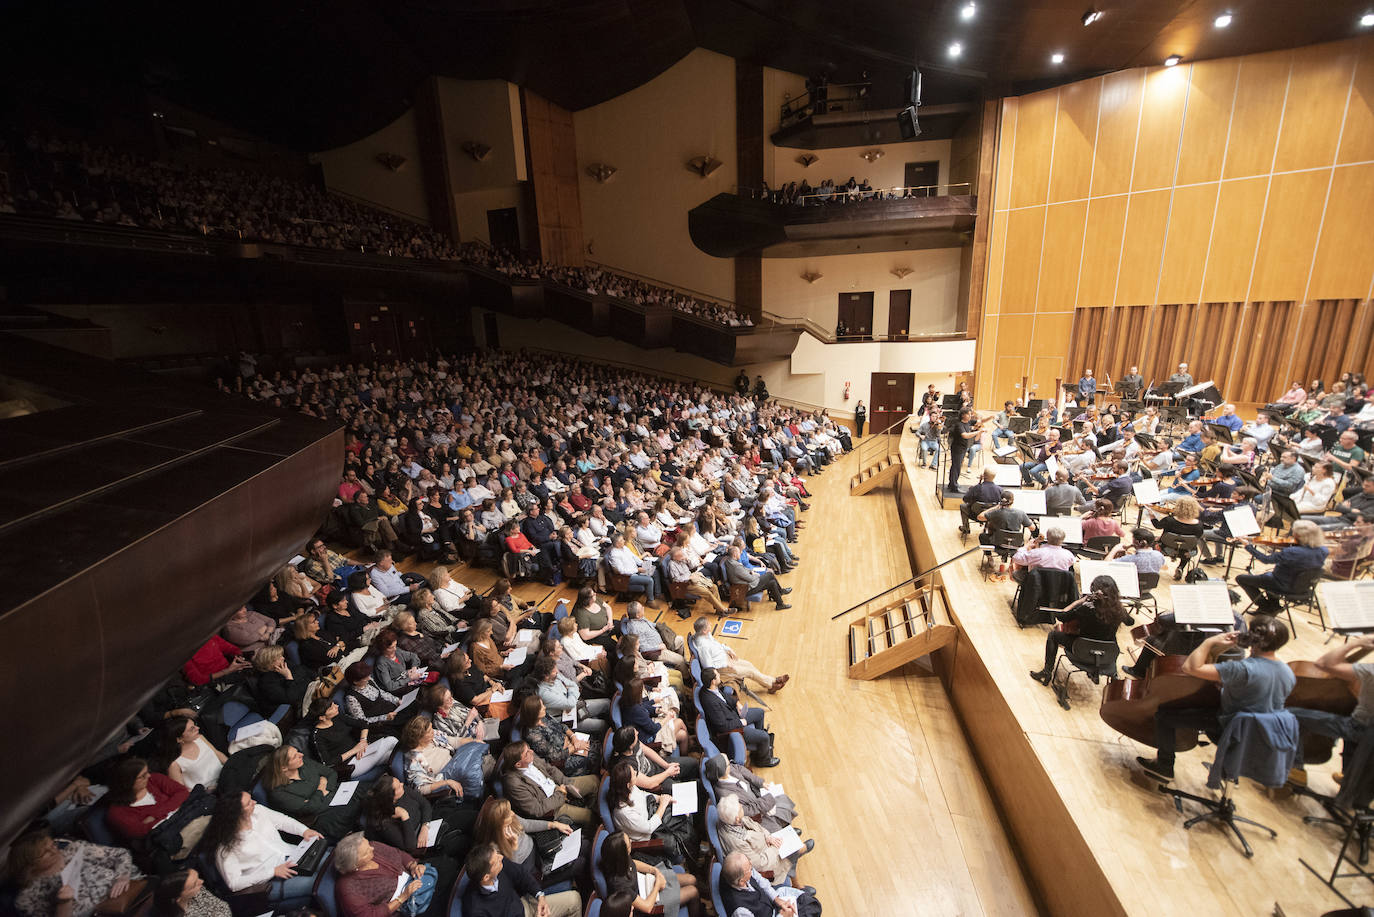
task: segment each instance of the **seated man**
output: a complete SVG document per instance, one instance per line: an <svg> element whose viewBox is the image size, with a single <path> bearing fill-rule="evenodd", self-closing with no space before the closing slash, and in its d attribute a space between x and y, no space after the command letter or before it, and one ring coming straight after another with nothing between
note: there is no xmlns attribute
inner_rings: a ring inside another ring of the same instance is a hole
<svg viewBox="0 0 1374 917"><path fill-rule="evenodd" d="M334 893L339 917L383 917L394 914L417 917L428 909L435 895L438 873L434 866L428 866L400 850L383 844L372 844L358 831L339 840L333 855L333 867L339 874ZM410 875L411 879L402 886L399 881L403 875Z"/></svg>
<svg viewBox="0 0 1374 917"><path fill-rule="evenodd" d="M668 666L686 672L689 668L685 657L681 652L683 645L682 637L672 633L673 640L671 648L667 643L663 634L654 623L647 620L644 615L644 607L639 601L630 601L627 607L627 617L623 632L639 637L639 652L646 654L658 652L658 661Z"/></svg>
<svg viewBox="0 0 1374 917"><path fill-rule="evenodd" d="M1285 449L1282 454L1280 463L1271 468L1268 474L1268 485L1273 492L1286 496L1290 496L1302 487L1306 479L1306 473L1303 467L1298 461L1298 456L1296 451L1292 449Z"/></svg>
<svg viewBox="0 0 1374 917"><path fill-rule="evenodd" d="M645 603L651 608L658 608L662 606L658 599L658 585L653 573L653 562L647 558L642 559L627 547L624 534L616 532L612 539L610 550L606 553L606 563L615 573L629 576L630 591L643 590L645 597Z"/></svg>
<svg viewBox="0 0 1374 917"><path fill-rule="evenodd" d="M575 889L547 896L526 866L503 857L494 843L485 843L476 846L470 851L465 862L465 869L468 881L462 900L462 913L467 917L578 917L583 913L580 894Z"/></svg>
<svg viewBox="0 0 1374 917"><path fill-rule="evenodd" d="M774 737L765 727L765 711L761 708L752 708L724 694L720 673L714 668L702 668L700 701L708 732L719 743L731 732L740 731L755 767L773 767L781 762L774 753Z"/></svg>
<svg viewBox="0 0 1374 917"><path fill-rule="evenodd" d="M1028 484L1032 482L1044 486L1046 482L1045 475L1048 469L1047 458L1058 456L1061 451L1060 434L1058 429L1050 429L1045 442L1037 449L1033 460L1021 463L1021 468L1023 483Z"/></svg>
<svg viewBox="0 0 1374 917"><path fill-rule="evenodd" d="M1005 442L1015 442L1015 434L1011 428L1011 417L1016 416L1015 411L1016 405L1014 401L1006 401L1002 410L994 416L994 428L992 434L994 449Z"/></svg>
<svg viewBox="0 0 1374 917"><path fill-rule="evenodd" d="M504 783L504 792L514 812L522 818L549 820L564 818L581 827L589 829L597 820L593 810L598 780L597 776L566 777L563 772L537 756L526 742L518 741L509 743L502 753L498 768Z"/></svg>
<svg viewBox="0 0 1374 917"><path fill-rule="evenodd" d="M716 585L699 572L694 571L689 564L686 553L681 546L674 546L670 552L668 568L669 575L673 583L687 583L689 588L687 593L689 598L694 595L705 598L719 614L727 614L729 610L727 605L721 601Z"/></svg>
<svg viewBox="0 0 1374 917"><path fill-rule="evenodd" d="M739 657L734 651L723 645L710 634L710 623L706 617L700 617L694 623L694 634L692 640L692 648L698 662L703 669L712 668L730 675L753 681L772 693L784 686L791 677L786 674L775 677L764 674L750 662Z"/></svg>
<svg viewBox="0 0 1374 917"><path fill-rule="evenodd" d="M1013 578L1019 582L1024 579L1026 569L1046 569L1068 571L1072 569L1075 559L1073 554L1062 547L1065 535L1064 531L1056 527L1049 527L1043 538L1035 537L1028 542L1012 557L1013 571Z"/></svg>
<svg viewBox="0 0 1374 917"><path fill-rule="evenodd" d="M741 562L741 549L738 543L730 546L724 565L727 581L731 584L744 584L751 595L757 592L766 590L773 601L777 610L785 610L793 607L785 601L784 596L792 591L791 588L783 588L771 571L764 570L760 572L751 571Z"/></svg>
<svg viewBox="0 0 1374 917"><path fill-rule="evenodd" d="M409 584L405 583L399 570L395 567L392 552L388 550L377 551L375 562L368 574L369 581L385 599L387 604L395 603L399 600L408 601L409 594L421 584Z"/></svg>
<svg viewBox="0 0 1374 917"><path fill-rule="evenodd" d="M1045 495L1047 514L1053 516L1063 516L1072 515L1074 509L1081 506L1087 506L1090 502L1081 489L1070 483L1070 474L1062 468L1055 472L1055 483L1045 488Z"/></svg>
<svg viewBox="0 0 1374 917"><path fill-rule="evenodd" d="M942 435L942 423L940 415L933 409L921 423L916 431L920 439L920 455L919 464L923 467L928 463L933 467L938 466Z"/></svg>
<svg viewBox="0 0 1374 917"><path fill-rule="evenodd" d="M784 794L774 794L765 782L746 766L732 763L727 755L722 753L703 761L701 772L714 788L718 800L730 795L738 798L747 817L758 822L763 829L771 833L793 824L800 819L794 801Z"/></svg>
<svg viewBox="0 0 1374 917"><path fill-rule="evenodd" d="M775 887L753 868L746 854L738 851L727 856L723 864L719 891L728 917L814 917L822 912L811 888L799 889L788 886Z"/></svg>
<svg viewBox="0 0 1374 917"><path fill-rule="evenodd" d="M1361 483L1361 491L1348 499L1336 504L1334 508L1338 515L1332 516L1322 515L1305 517L1322 528L1337 528L1364 522L1374 522L1374 476L1364 477Z"/></svg>
<svg viewBox="0 0 1374 917"><path fill-rule="evenodd" d="M1021 533L1026 529L1036 530L1035 522L1027 514L1013 506L1014 496L1009 492L1004 492L999 506L985 511L979 515L979 520L985 522L985 527L979 538L981 544L985 545L985 553L990 553L992 546L998 543L1000 534L1009 537L1014 535L1017 541L1021 541Z"/></svg>
<svg viewBox="0 0 1374 917"><path fill-rule="evenodd" d="M996 474L995 469L989 468L984 470L981 481L970 488L963 496L959 510L961 521L959 529L962 534L969 534L969 522L975 505L994 506L1001 503L1003 491L994 481Z"/></svg>

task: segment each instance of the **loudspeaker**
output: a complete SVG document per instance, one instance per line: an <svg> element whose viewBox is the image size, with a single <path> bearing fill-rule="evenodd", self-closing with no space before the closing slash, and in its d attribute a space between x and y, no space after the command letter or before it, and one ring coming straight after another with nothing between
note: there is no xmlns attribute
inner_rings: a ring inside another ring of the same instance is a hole
<svg viewBox="0 0 1374 917"><path fill-rule="evenodd" d="M917 109L914 105L900 111L897 118L901 137L906 140L914 139L922 133L918 122Z"/></svg>
<svg viewBox="0 0 1374 917"><path fill-rule="evenodd" d="M906 106L919 106L921 103L921 75L919 71L913 70L904 78L904 93L903 98Z"/></svg>

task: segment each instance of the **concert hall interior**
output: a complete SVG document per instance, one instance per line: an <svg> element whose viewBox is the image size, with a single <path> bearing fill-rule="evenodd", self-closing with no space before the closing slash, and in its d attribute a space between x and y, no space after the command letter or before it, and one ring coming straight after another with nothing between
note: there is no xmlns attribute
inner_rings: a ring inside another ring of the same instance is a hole
<svg viewBox="0 0 1374 917"><path fill-rule="evenodd" d="M12 752L0 757L0 913L37 917L621 917L816 917L820 914L1297 915L1373 913L1374 578L1374 6L1345 1L1081 0L579 0L575 2L242 4L214 10L69 1L10 11L0 73L0 556L6 557L0 688Z"/></svg>

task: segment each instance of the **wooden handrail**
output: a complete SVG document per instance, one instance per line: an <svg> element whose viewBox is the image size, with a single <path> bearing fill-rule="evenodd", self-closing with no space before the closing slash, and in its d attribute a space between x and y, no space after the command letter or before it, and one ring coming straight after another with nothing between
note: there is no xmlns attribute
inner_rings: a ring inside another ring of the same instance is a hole
<svg viewBox="0 0 1374 917"><path fill-rule="evenodd" d="M916 574L910 578L884 590L832 616L831 620L835 620L891 593L927 577L936 571L951 563L982 549L982 545L978 544L950 558Z"/></svg>

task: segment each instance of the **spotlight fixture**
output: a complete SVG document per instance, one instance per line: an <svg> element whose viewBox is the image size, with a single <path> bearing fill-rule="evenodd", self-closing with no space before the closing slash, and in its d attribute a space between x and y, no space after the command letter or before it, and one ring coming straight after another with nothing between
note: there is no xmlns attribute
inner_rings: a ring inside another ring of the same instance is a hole
<svg viewBox="0 0 1374 917"><path fill-rule="evenodd" d="M1176 54L1172 54L1165 59L1164 66L1169 67L1173 67L1180 63L1182 59L1181 55Z"/></svg>
<svg viewBox="0 0 1374 917"><path fill-rule="evenodd" d="M1216 17L1214 21L1214 26L1217 28L1225 28L1229 26L1233 19L1233 15L1230 11L1226 11Z"/></svg>
<svg viewBox="0 0 1374 917"><path fill-rule="evenodd" d="M962 43L957 41L950 44L948 48L948 55L953 58L956 58L960 56L963 50Z"/></svg>
<svg viewBox="0 0 1374 917"><path fill-rule="evenodd" d="M586 173L598 182L603 184L611 178L617 171L616 167L608 164L600 163L592 163L586 167Z"/></svg>
<svg viewBox="0 0 1374 917"><path fill-rule="evenodd" d="M1367 12L1362 15L1359 21L1359 25L1366 28L1374 26L1374 12Z"/></svg>
<svg viewBox="0 0 1374 917"><path fill-rule="evenodd" d="M885 155L883 150L879 149L872 149L860 153L861 157L871 164Z"/></svg>
<svg viewBox="0 0 1374 917"><path fill-rule="evenodd" d="M817 280L821 279L823 275L817 272L811 271L807 271L800 274L800 277L810 284L814 284Z"/></svg>
<svg viewBox="0 0 1374 917"><path fill-rule="evenodd" d="M1091 8L1082 14L1081 21L1083 26L1089 26L1101 19L1104 13L1093 8Z"/></svg>
<svg viewBox="0 0 1374 917"><path fill-rule="evenodd" d="M694 172L704 179L710 175L721 166L723 162L709 155L694 157L686 163L686 168Z"/></svg>
<svg viewBox="0 0 1374 917"><path fill-rule="evenodd" d="M960 18L966 21L972 19L976 14L976 3L972 2L967 2L960 10Z"/></svg>
<svg viewBox="0 0 1374 917"><path fill-rule="evenodd" d="M1065 55L1061 52L1056 52L1051 55L1051 63L1056 65L1064 63Z"/></svg>

